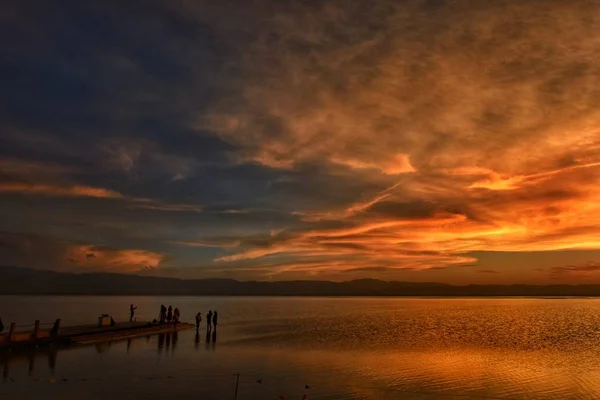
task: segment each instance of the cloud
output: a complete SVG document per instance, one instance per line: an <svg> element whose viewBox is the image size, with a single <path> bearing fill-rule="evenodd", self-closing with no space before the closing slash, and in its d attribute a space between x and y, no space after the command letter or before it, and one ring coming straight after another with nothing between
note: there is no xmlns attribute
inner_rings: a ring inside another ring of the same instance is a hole
<svg viewBox="0 0 600 400"><path fill-rule="evenodd" d="M11 192L25 194L31 194L52 196L65 197L89 197L115 199L123 198L123 195L117 192L111 190L80 185L65 187L57 186L46 184L12 183L0 183L0 192Z"/></svg>
<svg viewBox="0 0 600 400"><path fill-rule="evenodd" d="M574 278L585 278L596 277L600 271L600 262L590 262L580 265L570 265L564 266L554 267L550 269L550 274L553 279Z"/></svg>
<svg viewBox="0 0 600 400"><path fill-rule="evenodd" d="M203 207L199 205L189 204L170 204L150 199L136 198L131 198L129 206L133 208L137 208L144 209L160 211L177 212L192 212L199 213L203 212Z"/></svg>
<svg viewBox="0 0 600 400"><path fill-rule="evenodd" d="M203 239L205 240L187 241L172 241L171 243L185 246L196 247L216 247L223 248L232 247L236 247L240 245L240 240L222 239Z"/></svg>
<svg viewBox="0 0 600 400"><path fill-rule="evenodd" d="M108 139L99 145L100 151L105 155L104 160L104 168L117 171L122 172L134 179L140 179L146 176L156 177L164 174L174 181L181 181L186 179L192 175L195 169L201 164L200 160L174 153L168 153L155 142L148 139L133 139Z"/></svg>
<svg viewBox="0 0 600 400"><path fill-rule="evenodd" d="M563 133L566 128L580 140L598 134L593 127L598 116L594 91L585 87L598 81L598 73L592 68L598 45L579 22L587 10L555 1L542 11L534 4L503 1L484 9L467 7L465 3L447 3L433 14L423 3L399 3L384 0L366 12L360 3L339 5L276 7L268 24L257 26L253 40L240 42L245 49L241 61L247 79L232 79L234 97L221 99L203 122L223 138L243 147L242 157L276 168L323 161L355 168L373 168L383 173L406 172L475 165L512 178L516 168L524 172L536 167L532 160L519 157L537 142L537 149L529 155L542 162L549 161L565 142ZM486 157L500 151L509 157ZM559 20L551 18L559 14L564 17Z"/></svg>
<svg viewBox="0 0 600 400"><path fill-rule="evenodd" d="M131 273L146 267L157 268L165 258L165 254L152 251L137 249L122 249L96 245L75 243L46 236L5 232L0 232L0 254L5 265L11 265L41 269L51 269L63 271L88 272L95 271L126 273Z"/></svg>
<svg viewBox="0 0 600 400"><path fill-rule="evenodd" d="M73 167L56 163L40 162L41 161L21 159L12 157L0 157L0 174L9 177L17 177L23 179L29 180L33 178L37 180L41 178L48 179L56 178L58 176L75 173L76 171Z"/></svg>
<svg viewBox="0 0 600 400"><path fill-rule="evenodd" d="M501 272L494 270L493 270L477 270L474 272L485 274L497 274Z"/></svg>
<svg viewBox="0 0 600 400"><path fill-rule="evenodd" d="M448 266L480 265L481 271L496 270L504 277L506 268L478 262L476 252L514 252L520 260L526 252L600 249L600 187L600 72L596 66L600 43L595 36L597 10L592 2L525 2L514 0L483 2L378 1L304 2L183 2L147 5L135 13L82 4L62 11L64 18L81 24L65 24L63 19L45 19L18 5L6 25L12 62L0 64L0 73L11 78L0 98L10 108L2 117L0 176L2 230L59 233L64 243L95 243L93 232L126 249L142 248L157 255L76 250L65 258L71 267L93 261L128 265L170 254L176 267L201 265L217 273L259 277L339 276L341 271L366 269L388 275L400 270L428 270L449 280L462 273ZM98 12L104 15L98 29L108 35L94 35L80 27L96 23ZM585 271L555 270L555 274L581 274ZM476 281L484 275L465 269ZM77 61L63 54L79 54Z"/></svg>
<svg viewBox="0 0 600 400"><path fill-rule="evenodd" d="M100 271L126 273L132 273L148 267L155 268L163 261L166 255L151 251L135 249L116 249L103 246L85 245L71 245L66 248L66 254L68 259L77 260L75 263L79 269L90 271Z"/></svg>
<svg viewBox="0 0 600 400"><path fill-rule="evenodd" d="M397 269L386 267L361 267L357 268L352 268L340 271L343 273L355 273L359 272L376 273L386 272L393 271L397 271Z"/></svg>

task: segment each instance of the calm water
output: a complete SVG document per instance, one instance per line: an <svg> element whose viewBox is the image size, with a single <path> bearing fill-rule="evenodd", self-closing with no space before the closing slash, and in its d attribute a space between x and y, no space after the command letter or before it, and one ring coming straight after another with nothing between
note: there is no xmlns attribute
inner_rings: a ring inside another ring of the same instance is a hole
<svg viewBox="0 0 600 400"><path fill-rule="evenodd" d="M516 399L600 399L600 299L420 299L332 298L82 297L52 297L0 296L0 315L6 323L12 320L23 326L36 320L51 321L60 316L66 325L93 323L99 314L110 313L117 320L127 320L130 302L138 305L137 320L155 319L161 302L181 308L183 319L191 322L196 311L219 310L219 328L216 343L190 331L95 346L41 351L30 354L1 354L0 361L2 372L0 398L89 399L168 399L180 396L214 399L234 399L236 373L240 374L238 399L278 399L280 395L300 400L305 392L309 399L456 399L483 398Z"/></svg>

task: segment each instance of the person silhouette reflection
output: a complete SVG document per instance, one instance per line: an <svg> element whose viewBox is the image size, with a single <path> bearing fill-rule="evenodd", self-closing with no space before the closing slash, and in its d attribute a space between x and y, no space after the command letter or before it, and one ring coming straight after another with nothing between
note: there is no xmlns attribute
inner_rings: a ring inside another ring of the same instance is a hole
<svg viewBox="0 0 600 400"><path fill-rule="evenodd" d="M176 348L178 339L178 331L174 331L172 334L172 351L174 352Z"/></svg>
<svg viewBox="0 0 600 400"><path fill-rule="evenodd" d="M211 348L212 351L215 351L216 344L217 338L217 333L215 329L212 333L212 337Z"/></svg>
<svg viewBox="0 0 600 400"><path fill-rule="evenodd" d="M195 350L197 350L199 349L200 339L200 335L198 331L196 331L194 343Z"/></svg>
<svg viewBox="0 0 600 400"><path fill-rule="evenodd" d="M166 338L164 333L160 333L158 339L158 352L161 353L162 353L163 348L165 344L165 338Z"/></svg>

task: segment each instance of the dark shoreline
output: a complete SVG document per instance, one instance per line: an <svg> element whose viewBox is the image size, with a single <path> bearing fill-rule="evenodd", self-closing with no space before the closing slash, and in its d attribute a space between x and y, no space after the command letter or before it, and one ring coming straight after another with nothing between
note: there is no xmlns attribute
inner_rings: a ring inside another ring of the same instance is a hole
<svg viewBox="0 0 600 400"><path fill-rule="evenodd" d="M432 282L407 282L364 279L339 282L313 280L283 281L239 281L232 279L186 279L107 273L70 273L12 267L0 266L0 295L16 295L83 296L87 295L102 296L217 296L326 297L436 297L440 298L463 297L549 297L553 298L568 297L600 297L600 284L570 285L566 284L542 285L515 284L509 285L454 285Z"/></svg>

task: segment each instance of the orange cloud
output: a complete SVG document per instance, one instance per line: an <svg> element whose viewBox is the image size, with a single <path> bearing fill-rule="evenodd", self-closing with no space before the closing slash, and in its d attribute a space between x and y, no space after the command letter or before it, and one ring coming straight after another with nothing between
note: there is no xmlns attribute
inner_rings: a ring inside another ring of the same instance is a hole
<svg viewBox="0 0 600 400"><path fill-rule="evenodd" d="M257 40L243 44L241 65L249 79L231 79L233 97L222 98L197 124L237 147L239 160L256 162L272 168L302 170L304 165L319 165L335 179L345 179L369 189L353 197L340 198L337 206L294 210L302 225L260 245L245 242L217 261L224 262L254 261L257 266L273 258L288 258L291 265L320 256L331 262L342 260L349 268L366 266L365 260L387 260L385 267L427 268L468 261L467 253L475 251L535 251L600 248L600 236L593 227L600 225L600 128L600 116L596 90L600 77L595 68L600 45L579 22L590 9L552 0L541 13L537 5L510 1L483 9L472 9L456 2L436 9L435 17L415 20L415 15L430 15L421 3L388 2L384 14L377 14L377 31L370 31L363 22L373 15L333 4L289 10L279 8L269 18L270 23L255 27ZM412 209L423 212L416 204L431 208L425 216L409 214ZM351 32L353 41L341 40L339 32ZM520 17L518 34L512 29L515 14ZM428 256L402 253L408 251L430 252ZM423 37L428 39L428 52L423 52ZM430 34L443 27L443 34Z"/></svg>
<svg viewBox="0 0 600 400"><path fill-rule="evenodd" d="M156 269L167 256L162 253L138 249L121 249L89 244L80 244L47 236L5 232L0 231L0 255L3 260L10 265L14 265L40 269L52 269L66 271L80 271L84 272L97 271L128 273L134 272L148 267Z"/></svg>
<svg viewBox="0 0 600 400"><path fill-rule="evenodd" d="M157 268L166 256L163 254L145 250L127 249L115 249L98 246L88 245L76 245L66 248L66 261L75 268L94 271L100 271L126 273L136 272L145 268Z"/></svg>
<svg viewBox="0 0 600 400"><path fill-rule="evenodd" d="M395 191L403 189L399 186L387 192L378 194L372 199L343 210L310 215L298 214L308 225L301 231L281 232L265 245L256 246L242 242L237 253L217 258L221 262L239 262L245 260L255 260L254 265L269 265L265 257L282 257L294 259L286 265L269 268L266 273L273 275L298 270L298 261L322 258L312 266L330 265L332 270L344 271L348 269L384 266L391 269L426 269L454 265L470 264L477 260L466 253L481 251L540 251L574 249L600 249L600 235L596 228L600 221L600 190L596 185L594 166L589 165L584 167L568 167L544 175L544 180L532 179L527 186L500 192L484 191L465 185L457 188L455 196L469 210L470 218L461 213L432 212L429 217L420 218L384 216L377 208L385 203L402 207L402 196ZM335 222L346 226L341 228L329 228L322 226L325 221ZM579 176L582 171L591 174L588 181L586 176Z"/></svg>
<svg viewBox="0 0 600 400"><path fill-rule="evenodd" d="M117 192L111 190L80 185L68 186L57 186L49 184L23 183L14 183L6 182L0 184L0 191L5 192L13 192L27 194L38 194L50 196L69 197L85 197L108 198L118 199L119 198L123 198L123 195Z"/></svg>

